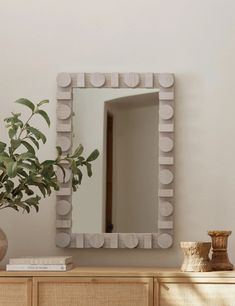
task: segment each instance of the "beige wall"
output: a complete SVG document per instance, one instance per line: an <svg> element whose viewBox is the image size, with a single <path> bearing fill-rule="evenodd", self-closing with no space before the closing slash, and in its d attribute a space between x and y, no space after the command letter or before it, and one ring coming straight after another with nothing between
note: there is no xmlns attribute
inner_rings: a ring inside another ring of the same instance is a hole
<svg viewBox="0 0 235 306"><path fill-rule="evenodd" d="M6 258L25 254L34 255L73 254L80 265L137 265L176 266L180 264L182 258L178 241L208 239L206 233L207 229L232 229L234 233L230 241L230 257L235 264L235 227L234 223L235 207L234 191L235 187L235 144L234 140L235 130L234 114L235 110L234 98L235 94L235 21L234 16L235 4L234 0L154 0L120 1L101 0L97 1L59 0L7 0L0 3L0 68L0 101L1 105L0 122L1 139L3 132L2 120L14 107L12 101L22 96L36 100L48 98L52 101L47 110L53 120L52 128L47 132L48 142L41 152L42 159L53 155L55 144L55 76L60 71L142 71L175 72L177 84L176 101L176 189L175 244L172 249L163 251L153 250L83 250L65 251L54 248L54 216L55 196L41 202L40 214L23 215L10 211L0 212L0 223L9 237L9 251Z"/></svg>

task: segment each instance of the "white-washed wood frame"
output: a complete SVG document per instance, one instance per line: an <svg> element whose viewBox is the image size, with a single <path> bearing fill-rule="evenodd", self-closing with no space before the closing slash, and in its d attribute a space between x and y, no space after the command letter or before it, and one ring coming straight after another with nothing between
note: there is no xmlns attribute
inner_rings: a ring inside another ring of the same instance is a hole
<svg viewBox="0 0 235 306"><path fill-rule="evenodd" d="M156 233L96 233L92 234L84 233L72 233L72 192L70 176L70 170L67 168L65 183L61 178L60 183L60 189L57 193L56 220L56 245L63 248L67 247L76 248L143 248L147 249L154 248L170 248L173 244L173 240L174 186L174 112L175 108L174 97L175 79L173 73L86 73L82 72L78 73L67 73L63 72L58 74L57 79L57 145L61 146L64 155L71 152L72 144L73 88L154 88L159 90L159 116L158 120L159 124L158 131L159 147L159 161L156 160L156 171L158 167L159 179L156 188L156 204L158 207L158 216L156 216ZM57 172L60 178L61 173Z"/></svg>

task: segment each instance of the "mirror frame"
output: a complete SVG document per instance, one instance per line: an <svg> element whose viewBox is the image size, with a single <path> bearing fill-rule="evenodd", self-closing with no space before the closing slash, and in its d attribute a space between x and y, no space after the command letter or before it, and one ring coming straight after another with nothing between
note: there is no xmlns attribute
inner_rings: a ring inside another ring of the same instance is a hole
<svg viewBox="0 0 235 306"><path fill-rule="evenodd" d="M159 112L158 145L159 156L158 163L159 175L158 186L156 186L156 193L158 209L157 224L157 232L151 233L72 233L72 191L70 177L70 169L66 170L66 178L64 182L61 173L57 172L60 183L60 189L56 194L56 246L63 248L69 247L74 248L143 248L147 249L156 248L170 248L173 244L174 181L174 100L175 78L173 73L99 73L70 73L62 72L57 75L57 124L56 128L57 132L57 145L61 146L64 155L71 152L72 147L73 129L72 119L73 115L73 88L154 88L159 90Z"/></svg>

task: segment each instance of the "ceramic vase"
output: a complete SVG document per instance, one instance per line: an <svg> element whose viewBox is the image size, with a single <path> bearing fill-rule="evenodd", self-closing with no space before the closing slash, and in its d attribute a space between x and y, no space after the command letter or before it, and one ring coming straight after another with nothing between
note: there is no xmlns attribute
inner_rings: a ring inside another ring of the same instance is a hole
<svg viewBox="0 0 235 306"><path fill-rule="evenodd" d="M204 272L211 271L211 266L209 256L209 252L211 247L211 243L209 242L181 242L180 245L182 249L184 256L184 258L183 263L181 267L181 271L194 272Z"/></svg>
<svg viewBox="0 0 235 306"><path fill-rule="evenodd" d="M230 263L227 251L228 239L232 232L230 231L219 231L213 230L215 231L208 231L208 235L211 236L212 240L212 258L211 260L212 270L218 270L216 271L223 270L233 270L233 265Z"/></svg>

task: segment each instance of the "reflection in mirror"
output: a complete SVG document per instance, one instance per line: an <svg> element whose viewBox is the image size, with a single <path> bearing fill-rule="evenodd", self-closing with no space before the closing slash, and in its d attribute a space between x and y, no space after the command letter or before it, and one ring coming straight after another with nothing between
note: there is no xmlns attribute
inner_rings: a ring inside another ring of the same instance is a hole
<svg viewBox="0 0 235 306"><path fill-rule="evenodd" d="M75 89L73 109L75 114L73 121L74 138L73 143L74 148L81 142L88 152L96 148L100 151L100 157L95 163L93 169L93 177L89 180L85 175L83 183L78 191L72 195L73 211L73 232L84 233L115 233L149 233L157 231L157 217L158 153L158 91L151 89Z"/></svg>

